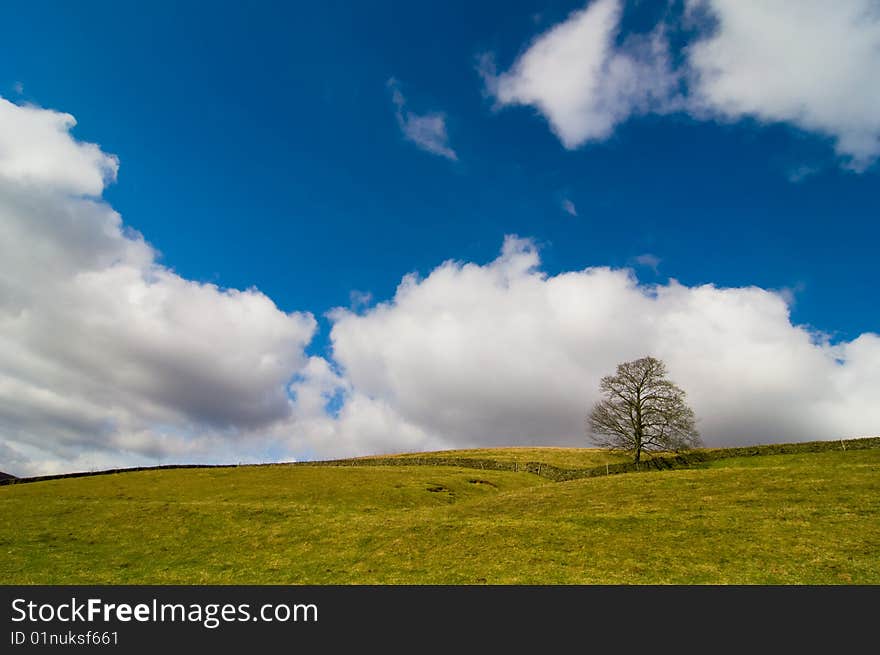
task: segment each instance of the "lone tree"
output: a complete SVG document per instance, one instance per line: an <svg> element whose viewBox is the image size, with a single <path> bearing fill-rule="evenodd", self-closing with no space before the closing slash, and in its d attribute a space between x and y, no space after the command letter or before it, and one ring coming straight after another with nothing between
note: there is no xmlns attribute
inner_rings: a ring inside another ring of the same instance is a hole
<svg viewBox="0 0 880 655"><path fill-rule="evenodd" d="M593 442L599 446L632 452L635 464L639 462L643 451L678 451L701 445L699 434L695 426L695 414L685 403L685 392L665 377L667 373L663 362L652 357L646 357L618 365L615 375L602 377L600 388L605 398L595 404L588 418L589 429Z"/></svg>

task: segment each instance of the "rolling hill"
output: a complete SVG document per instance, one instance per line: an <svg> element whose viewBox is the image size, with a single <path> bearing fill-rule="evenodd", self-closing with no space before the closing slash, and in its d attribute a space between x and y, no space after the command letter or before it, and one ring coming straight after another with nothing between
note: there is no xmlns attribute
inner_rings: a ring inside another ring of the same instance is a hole
<svg viewBox="0 0 880 655"><path fill-rule="evenodd" d="M662 456L634 471L621 455L588 449L536 448L451 451L301 464L143 470L0 486L0 579L9 584L351 584L559 584L727 583L748 584L880 584L880 438L847 442L822 442L691 452L686 459Z"/></svg>

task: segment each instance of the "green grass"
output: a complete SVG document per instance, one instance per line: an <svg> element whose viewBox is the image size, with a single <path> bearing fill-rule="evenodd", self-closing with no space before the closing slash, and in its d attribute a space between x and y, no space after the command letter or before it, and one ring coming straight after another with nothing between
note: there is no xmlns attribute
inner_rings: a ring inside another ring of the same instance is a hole
<svg viewBox="0 0 880 655"><path fill-rule="evenodd" d="M880 448L728 458L698 463L696 468L630 473L554 483L531 473L438 466L277 466L147 471L0 486L0 581L7 584L172 583L182 584L471 583L509 584L604 583L880 584ZM553 456L555 466L591 466L604 454L556 449L515 450L526 461ZM513 450L474 451L474 457L510 457Z"/></svg>
<svg viewBox="0 0 880 655"><path fill-rule="evenodd" d="M534 447L507 447L505 448L492 448L440 451L429 453L407 453L390 456L395 459L418 460L424 457L474 460L489 459L501 462L519 463L538 462L564 468L588 468L631 461L631 455L594 448ZM361 459L375 459L373 456Z"/></svg>

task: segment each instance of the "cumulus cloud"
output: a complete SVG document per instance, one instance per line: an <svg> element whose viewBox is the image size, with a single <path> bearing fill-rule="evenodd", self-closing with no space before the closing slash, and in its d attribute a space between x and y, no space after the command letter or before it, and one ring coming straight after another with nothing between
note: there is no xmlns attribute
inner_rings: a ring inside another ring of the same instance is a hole
<svg viewBox="0 0 880 655"><path fill-rule="evenodd" d="M357 388L325 358L312 357L291 388L296 400L294 404L294 421L288 434L289 448L307 459L399 452L412 452L450 448L457 440L435 433L430 433L423 427L405 419L388 399L368 394Z"/></svg>
<svg viewBox="0 0 880 655"><path fill-rule="evenodd" d="M500 105L533 105L539 110L566 148L574 149L590 141L606 139L617 125L636 113L665 110L673 105L677 80L670 67L668 52L661 28L649 35L636 35L617 45L621 7L619 0L597 0L584 9L573 13L567 19L536 38L508 71L496 75L491 59L483 59L480 67L487 89Z"/></svg>
<svg viewBox="0 0 880 655"><path fill-rule="evenodd" d="M574 217L578 216L575 204L569 199L565 198L562 202L562 207L563 211L570 215Z"/></svg>
<svg viewBox="0 0 880 655"><path fill-rule="evenodd" d="M791 321L785 293L755 288L688 287L675 282L645 286L630 269L592 268L550 276L542 271L538 250L529 239L506 237L499 256L487 264L445 261L424 277L405 275L392 298L376 303L365 296L352 296L352 308L331 311L331 355L306 357L304 351L317 326L309 312L285 313L257 289L233 290L187 280L159 263L154 248L99 197L104 185L116 175L116 159L74 139L58 125L73 125L56 112L6 103L3 108L13 119L0 123L0 144L17 143L4 132L24 124L37 143L54 149L54 158L42 168L24 143L0 151L0 470L19 475L171 462L273 461L499 444L584 444L583 417L597 397L598 381L622 361L650 354L667 360L672 377L688 391L708 445L830 438L876 433L880 424L880 336L869 333L839 344Z"/></svg>
<svg viewBox="0 0 880 655"><path fill-rule="evenodd" d="M33 107L15 105L0 96L0 179L37 188L49 188L75 194L95 195L100 194L106 182L115 179L119 163L115 156L104 154L96 144L78 142L70 137L69 131L76 123L75 119L69 114Z"/></svg>
<svg viewBox="0 0 880 655"><path fill-rule="evenodd" d="M629 269L593 268L551 276L541 272L539 254L531 241L509 236L498 259L486 265L447 261L424 278L405 276L393 298L359 315L344 309L333 314L333 355L346 381L346 393L372 399L422 439L433 438L455 446L518 444L584 444L583 422L586 411L597 398L599 379L624 361L651 354L666 360L673 378L687 390L706 442L712 445L832 438L878 432L880 409L867 400L880 392L880 336L867 333L851 342L833 345L816 333L791 323L787 303L779 294L759 288L688 287L672 281L664 285L643 285Z"/></svg>
<svg viewBox="0 0 880 655"><path fill-rule="evenodd" d="M484 58L481 69L487 89L499 106L531 105L543 115L566 148L576 148L591 141L607 139L616 126L634 115L685 111L695 118L733 121L748 117L762 123L783 123L830 138L837 152L853 170L865 170L880 154L880 10L873 0L849 0L831 3L820 0L785 0L769 3L758 0L687 0L682 25L695 28L695 35L683 49L680 65L672 66L667 32L682 26L661 23L648 35L631 34L620 40L620 0L596 0L536 38L507 71L496 74L489 58Z"/></svg>
<svg viewBox="0 0 880 655"><path fill-rule="evenodd" d="M833 137L837 152L849 159L854 168L863 169L880 155L880 7L871 0L848 0L830 3L822 0L790 0L779 2L744 2L740 0L688 0L689 11L707 10L716 22L710 36L697 41L688 48L688 60L693 78L691 100L696 111L703 108L727 118L751 117L768 122L787 122L805 130Z"/></svg>
<svg viewBox="0 0 880 655"><path fill-rule="evenodd" d="M440 112L431 112L424 114L417 114L407 109L405 98L400 90L398 82L392 78L388 83L392 96L392 101L395 107L395 114L399 127L405 138L424 151L455 161L457 156L454 150L449 146L445 115Z"/></svg>
<svg viewBox="0 0 880 655"><path fill-rule="evenodd" d="M0 101L0 437L8 452L17 452L19 468L33 473L69 467L85 461L134 461L187 455L204 458L233 451L238 437L259 433L290 417L291 405L285 386L306 360L303 350L315 330L315 319L308 313L284 313L256 289L239 291L186 280L156 261L156 253L141 235L125 227L120 216L98 198L106 182L115 178L118 160L95 145L76 141L68 132L75 120L67 114Z"/></svg>

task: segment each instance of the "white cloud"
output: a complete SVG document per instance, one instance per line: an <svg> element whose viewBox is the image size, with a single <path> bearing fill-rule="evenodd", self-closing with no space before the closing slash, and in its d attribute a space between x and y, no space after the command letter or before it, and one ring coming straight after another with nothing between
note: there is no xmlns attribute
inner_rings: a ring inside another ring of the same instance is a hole
<svg viewBox="0 0 880 655"><path fill-rule="evenodd" d="M764 123L784 123L831 138L837 153L855 170L865 170L880 154L880 9L874 0L845 0L837 3L820 0L687 0L684 21L701 28L683 51L682 65L672 68L666 32L669 26L660 23L649 35L629 35L619 44L620 0L596 0L536 38L507 71L497 75L484 57L482 71L487 90L500 105L532 105L543 115L566 148L576 148L591 141L608 139L616 126L636 114L684 111L699 119L739 120L748 117Z"/></svg>
<svg viewBox="0 0 880 655"><path fill-rule="evenodd" d="M576 208L573 202L570 199L566 198L562 200L562 208L565 212L574 217L578 216Z"/></svg>
<svg viewBox="0 0 880 655"><path fill-rule="evenodd" d="M688 391L706 441L711 445L835 438L875 433L880 429L880 408L867 399L880 393L880 337L872 333L833 347L817 333L791 324L786 302L779 294L758 288L687 287L676 282L652 286L641 285L628 269L593 268L551 276L540 272L538 252L530 241L509 237L499 258L488 264L445 262L423 279L405 276L392 300L378 304L362 315L338 309L331 334L334 357L344 373L347 394L371 400L404 425L423 442L433 438L451 446L548 443L584 445L583 422L587 409L597 398L599 378L613 371L617 363L650 354L666 359L673 379Z"/></svg>
<svg viewBox="0 0 880 655"><path fill-rule="evenodd" d="M728 118L752 117L765 122L787 122L807 131L825 134L833 138L837 152L850 159L853 168L863 169L880 155L880 6L870 0L846 0L838 3L819 0L792 0L772 3L735 0L690 0L688 8L705 7L717 19L717 25L710 37L695 42L687 52L694 79L692 86L692 103Z"/></svg>
<svg viewBox="0 0 880 655"><path fill-rule="evenodd" d="M431 112L424 114L417 114L407 109L405 99L399 88L398 82L392 78L388 83L392 96L392 101L395 107L395 115L399 126L406 139L413 143L421 149L436 155L455 161L457 156L454 150L449 146L445 115L440 112Z"/></svg>
<svg viewBox="0 0 880 655"><path fill-rule="evenodd" d="M283 313L258 290L228 290L187 280L156 263L155 252L140 235L124 227L120 216L96 197L115 175L118 161L92 144L79 143L67 132L74 122L71 116L33 107L21 107L0 99L0 404L0 437L9 451L19 453L19 468L31 472L65 468L91 461L139 462L186 455L202 458L229 456L248 435L259 435L292 415L285 385L306 361L303 351L317 323L309 313Z"/></svg>
<svg viewBox="0 0 880 655"><path fill-rule="evenodd" d="M790 286L785 286L775 290L791 309L796 305L798 299L798 295L802 294L806 287L806 285L802 282L798 282Z"/></svg>
<svg viewBox="0 0 880 655"><path fill-rule="evenodd" d="M52 147L56 157L41 168L25 142L3 151L0 169L0 469L17 475L168 462L270 461L497 444L584 444L583 417L597 394L598 380L621 362L649 353L667 360L673 378L687 390L709 445L828 438L876 433L880 424L880 336L869 333L839 344L791 323L784 293L754 288L640 284L629 269L592 268L550 276L541 271L539 254L531 240L508 237L497 260L484 265L446 261L423 279L407 274L391 300L332 311L332 357L308 357L303 353L317 326L309 312L282 312L258 290L228 290L187 280L157 263L155 250L98 197L117 160L59 130L58 113L8 104L2 107L13 120L0 123L0 143L11 143L8 127L25 125L37 144Z"/></svg>
<svg viewBox="0 0 880 655"><path fill-rule="evenodd" d="M584 9L573 13L567 19L536 38L508 71L496 75L489 60L483 59L481 70L487 89L500 105L533 105L542 113L566 148L574 149L590 141L606 139L617 125L632 115L652 110L664 111L673 106L677 79L670 69L667 48L660 29L649 35L631 36L621 47L616 45L621 9L620 0L597 0Z"/></svg>
<svg viewBox="0 0 880 655"><path fill-rule="evenodd" d="M302 453L303 458L325 458L397 452L413 452L450 448L453 442L438 434L430 434L422 427L404 419L392 404L383 398L372 397L355 388L346 377L334 371L330 363L325 358L313 357L291 388L295 395L294 418L288 433L288 446L291 451ZM332 398L339 398L340 404L335 414L327 408Z"/></svg>
<svg viewBox="0 0 880 655"><path fill-rule="evenodd" d="M106 182L115 180L119 162L115 156L104 154L96 144L78 142L70 138L69 131L76 123L75 119L69 114L33 107L16 105L0 97L0 178L36 188L48 188L76 194L97 195L101 193Z"/></svg>
<svg viewBox="0 0 880 655"><path fill-rule="evenodd" d="M730 119L748 116L767 122L787 122L805 130L827 135L834 139L837 152L849 158L856 169L864 168L880 155L880 6L871 0L847 0L836 2L820 0L788 0L772 2L733 0L688 0L688 10L706 9L718 21L711 35L694 43L687 51L693 77L690 101L696 106Z"/></svg>

